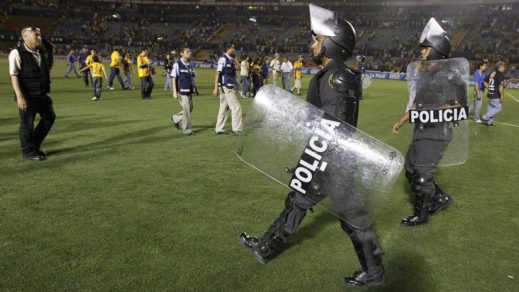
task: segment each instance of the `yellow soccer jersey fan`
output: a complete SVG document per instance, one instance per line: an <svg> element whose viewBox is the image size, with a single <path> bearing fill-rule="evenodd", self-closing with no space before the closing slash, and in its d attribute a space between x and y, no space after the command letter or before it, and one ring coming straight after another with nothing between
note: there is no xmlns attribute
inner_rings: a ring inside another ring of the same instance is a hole
<svg viewBox="0 0 519 292"><path fill-rule="evenodd" d="M96 78L97 77L101 77L102 79L102 74L104 66L102 63L98 62L92 62L91 64L86 67L90 68L92 71L92 77Z"/></svg>
<svg viewBox="0 0 519 292"><path fill-rule="evenodd" d="M142 65L149 64L150 62L147 56L144 56L141 52L137 58L138 77L141 78L141 77L145 77L150 75L150 68L149 66L142 68L141 67Z"/></svg>
<svg viewBox="0 0 519 292"><path fill-rule="evenodd" d="M93 55L88 55L85 61L85 63L87 66L91 64L92 62L93 64Z"/></svg>
<svg viewBox="0 0 519 292"><path fill-rule="evenodd" d="M121 63L121 57L118 51L114 51L111 55L111 60L110 67L120 67Z"/></svg>
<svg viewBox="0 0 519 292"><path fill-rule="evenodd" d="M294 63L295 77L296 78L302 78L303 74L302 70L303 66L303 65L302 61L297 61Z"/></svg>

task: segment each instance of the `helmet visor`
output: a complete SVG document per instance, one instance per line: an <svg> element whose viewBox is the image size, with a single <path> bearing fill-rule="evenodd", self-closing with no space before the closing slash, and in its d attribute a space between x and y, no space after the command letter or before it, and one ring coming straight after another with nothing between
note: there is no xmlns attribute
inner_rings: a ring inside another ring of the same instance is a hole
<svg viewBox="0 0 519 292"><path fill-rule="evenodd" d="M444 36L445 32L435 19L436 18L431 18L425 27L421 35L420 39L420 43L422 43L426 41L426 40L430 40L435 37L439 37Z"/></svg>
<svg viewBox="0 0 519 292"><path fill-rule="evenodd" d="M312 4L309 4L310 15L311 29L313 33L317 35L321 35L331 37L336 36L337 22L337 16L335 12L320 7Z"/></svg>

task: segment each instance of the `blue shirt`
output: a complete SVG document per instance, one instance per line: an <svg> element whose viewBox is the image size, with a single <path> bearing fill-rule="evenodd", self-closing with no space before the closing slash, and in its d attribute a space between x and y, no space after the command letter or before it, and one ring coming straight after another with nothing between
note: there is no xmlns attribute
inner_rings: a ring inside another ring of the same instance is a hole
<svg viewBox="0 0 519 292"><path fill-rule="evenodd" d="M87 56L87 54L82 52L80 52L78 58L78 63L79 61L81 65L86 65L85 63Z"/></svg>
<svg viewBox="0 0 519 292"><path fill-rule="evenodd" d="M474 82L478 84L479 84L479 89L482 90L484 89L484 84L485 74L479 70L475 70L477 71L474 74Z"/></svg>
<svg viewBox="0 0 519 292"><path fill-rule="evenodd" d="M261 68L262 68L262 76L263 78L267 78L269 73L269 68L267 64L265 63L264 63Z"/></svg>

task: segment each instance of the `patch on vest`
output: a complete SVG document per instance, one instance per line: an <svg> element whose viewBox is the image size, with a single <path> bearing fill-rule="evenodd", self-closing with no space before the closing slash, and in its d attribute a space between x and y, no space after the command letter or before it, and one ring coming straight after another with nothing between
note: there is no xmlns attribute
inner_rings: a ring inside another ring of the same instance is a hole
<svg viewBox="0 0 519 292"><path fill-rule="evenodd" d="M409 110L409 123L418 123L427 124L434 123L455 122L469 119L468 118L468 106L463 107L451 108L444 109L426 110Z"/></svg>

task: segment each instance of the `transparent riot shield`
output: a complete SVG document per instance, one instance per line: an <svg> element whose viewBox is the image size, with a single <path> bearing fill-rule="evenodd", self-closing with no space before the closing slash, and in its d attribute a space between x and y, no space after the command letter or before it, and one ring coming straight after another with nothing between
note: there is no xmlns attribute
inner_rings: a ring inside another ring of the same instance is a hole
<svg viewBox="0 0 519 292"><path fill-rule="evenodd" d="M423 140L431 140L431 151L438 151L439 165L444 166L462 164L468 159L469 147L468 112L468 96L469 64L467 60L463 58L413 62L409 64L407 70L407 75L409 94L408 110L410 123L415 125L412 129L412 141Z"/></svg>
<svg viewBox="0 0 519 292"><path fill-rule="evenodd" d="M362 77L362 86L363 90L367 90L369 88L373 81L371 77L367 74L363 74Z"/></svg>
<svg viewBox="0 0 519 292"><path fill-rule="evenodd" d="M239 137L237 153L241 160L283 185L286 186L327 209L342 219L358 227L365 227L371 223L366 216L372 206L376 204L377 198L383 197L398 177L403 165L403 157L397 150L351 126L326 114L318 108L276 86L266 85L257 93L244 121L244 136Z"/></svg>

